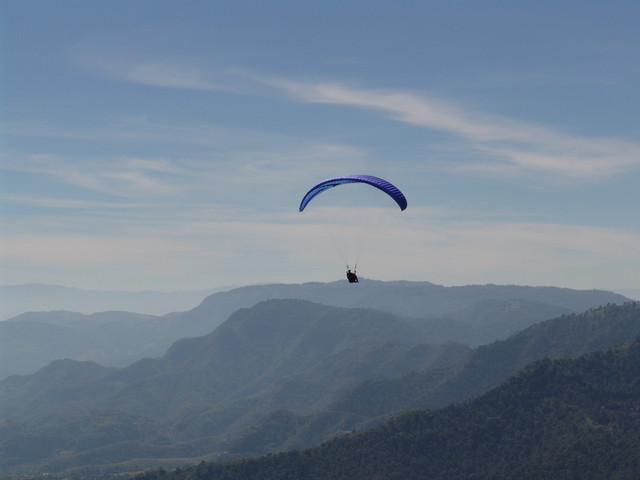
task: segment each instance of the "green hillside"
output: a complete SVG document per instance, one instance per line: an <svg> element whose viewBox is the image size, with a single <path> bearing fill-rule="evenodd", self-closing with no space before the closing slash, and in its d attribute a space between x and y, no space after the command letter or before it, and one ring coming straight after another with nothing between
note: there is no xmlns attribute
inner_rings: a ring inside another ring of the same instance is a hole
<svg viewBox="0 0 640 480"><path fill-rule="evenodd" d="M609 305L579 314L568 315L536 324L504 340L476 348L459 362L445 368L422 370L389 379L367 380L347 392L325 409L312 415L284 417L282 412L276 412L273 418L268 417L244 432L228 449L236 455L255 456L295 448L308 447L322 442L342 432L360 431L378 424L403 411L414 409L434 409L480 394L494 387L532 362L545 358L571 358L620 344L640 334L640 303L628 303L620 306ZM282 443L276 443L277 438L283 438Z"/></svg>
<svg viewBox="0 0 640 480"><path fill-rule="evenodd" d="M371 310L330 307L299 300L272 300L237 312L208 336L179 340L162 358L141 360L126 368L106 368L92 362L57 360L33 375L9 377L0 383L0 470L13 473L57 472L92 465L114 466L115 470L130 468L121 464L137 458L147 459L152 466L172 458L185 458L192 461L203 455L221 455L235 435L274 410L286 408L301 413L322 409L360 381L370 378L388 378L421 368L440 367L460 359L469 349L461 345L429 346L426 339L412 323L387 313Z"/></svg>
<svg viewBox="0 0 640 480"><path fill-rule="evenodd" d="M257 459L205 464L174 472L155 471L139 475L135 480L247 480L314 479L355 480L469 479L480 480L570 480L636 480L640 471L640 337L611 350L595 353L572 360L543 360L533 364L498 387L476 398L438 410L409 412L365 433L343 437L308 450L283 453Z"/></svg>
<svg viewBox="0 0 640 480"><path fill-rule="evenodd" d="M272 300L237 312L210 335L176 342L163 358L141 360L126 368L106 368L94 363L59 360L33 375L12 377L0 382L0 459L2 472L16 474L60 473L65 475L128 472L152 467L196 463L202 459L218 459L258 455L319 444L346 433L370 428L405 410L441 407L490 390L532 361L547 357L573 357L622 343L640 335L640 303L607 306L576 315L568 315L532 326L508 339L469 351L461 345L430 346L415 323L380 311L329 307L300 300Z"/></svg>

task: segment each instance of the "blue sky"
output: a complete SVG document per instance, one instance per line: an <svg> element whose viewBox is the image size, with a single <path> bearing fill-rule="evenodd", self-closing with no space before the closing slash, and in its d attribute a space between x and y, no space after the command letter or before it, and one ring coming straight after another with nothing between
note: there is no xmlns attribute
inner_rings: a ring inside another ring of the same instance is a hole
<svg viewBox="0 0 640 480"><path fill-rule="evenodd" d="M554 285L575 288L640 288L640 28L640 3L633 1L272 1L18 0L1 2L2 122L2 279L2 284L41 283L114 290L176 290L275 282L329 281L342 278L344 265L326 234L328 220L296 211L301 197L314 183L338 175L369 173L388 179L405 193L410 208L385 218L357 268L363 277L385 280L424 280L445 285L484 284Z"/></svg>

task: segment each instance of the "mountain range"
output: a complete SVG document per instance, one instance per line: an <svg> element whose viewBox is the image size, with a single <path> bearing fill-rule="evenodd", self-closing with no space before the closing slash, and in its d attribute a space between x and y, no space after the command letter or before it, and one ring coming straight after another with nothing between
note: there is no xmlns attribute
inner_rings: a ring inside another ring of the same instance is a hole
<svg viewBox="0 0 640 480"><path fill-rule="evenodd" d="M114 311L87 314L65 311L41 312L26 312L0 323L0 379L13 374L29 374L57 359L64 358L93 361L105 366L124 367L140 359L162 356L175 341L182 338L202 336L211 332L237 310L270 299L298 298L328 305L346 307L373 308L399 316L414 319L430 330L430 344L453 341L475 346L503 338L536 322L567 313L577 312L608 303L620 304L629 300L621 295L599 290L583 291L550 287L479 285L459 287L445 287L426 282L384 282L364 279L356 287L345 282L265 285L243 287L215 293L201 299L195 308L162 316ZM33 307L37 306L41 300L36 294L33 299ZM147 299L149 303L159 302L155 296ZM56 291L47 288L48 296Z"/></svg>
<svg viewBox="0 0 640 480"><path fill-rule="evenodd" d="M640 338L635 338L617 347L572 359L541 360L530 365L495 388L473 399L436 410L407 412L378 427L360 434L349 434L310 449L239 461L208 463L173 471L157 470L138 475L135 480L184 480L199 478L223 480L294 479L317 480L330 478L337 480L415 480L429 478L444 480L546 480L551 479L612 480L637 480L640 464Z"/></svg>
<svg viewBox="0 0 640 480"><path fill-rule="evenodd" d="M273 412L273 418L267 417L243 433L229 449L238 456L259 455L294 448L299 448L320 443L335 433L366 429L405 410L437 408L472 397L494 387L529 364L543 358L569 358L608 348L640 335L640 303L630 303L622 306L607 306L582 313L567 315L536 324L504 340L481 346L471 351L459 362L439 369L417 371L391 379L377 380L371 379L361 383L343 395L327 408L312 415L296 415L291 412ZM281 444L273 441L272 431L280 431Z"/></svg>
<svg viewBox="0 0 640 480"><path fill-rule="evenodd" d="M353 430L367 429L406 409L441 407L479 394L499 384L528 363L546 357L572 357L616 345L640 336L640 304L610 305L538 323L506 339L472 349L460 344L429 345L429 332L423 322L372 309L330 307L304 300L272 300L239 310L207 336L177 341L162 358L141 360L125 368L104 367L92 362L58 360L33 375L10 377L0 383L2 470L14 474L57 472L80 474L126 471L152 466L186 464L205 459L253 455L320 443Z"/></svg>
<svg viewBox="0 0 640 480"><path fill-rule="evenodd" d="M151 315L163 315L171 312L188 310L198 305L206 296L219 291L227 290L234 287L222 287L204 290L191 290L167 292L149 290L136 292L120 291L92 290L44 284L23 284L19 285L0 285L0 296L2 300L0 308L0 321L5 320L26 312L63 310L88 314L106 311L127 311Z"/></svg>

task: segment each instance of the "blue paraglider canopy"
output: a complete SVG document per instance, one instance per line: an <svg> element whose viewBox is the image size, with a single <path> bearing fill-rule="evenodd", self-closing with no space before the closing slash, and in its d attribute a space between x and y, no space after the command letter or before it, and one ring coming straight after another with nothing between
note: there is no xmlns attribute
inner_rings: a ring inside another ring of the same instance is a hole
<svg viewBox="0 0 640 480"><path fill-rule="evenodd" d="M332 178L319 183L310 189L304 196L299 207L299 211L302 212L311 200L318 195L326 190L340 185L352 183L362 183L370 185L382 191L391 197L397 203L401 210L407 209L407 200L401 191L391 183L378 177L369 175L350 175L340 177Z"/></svg>

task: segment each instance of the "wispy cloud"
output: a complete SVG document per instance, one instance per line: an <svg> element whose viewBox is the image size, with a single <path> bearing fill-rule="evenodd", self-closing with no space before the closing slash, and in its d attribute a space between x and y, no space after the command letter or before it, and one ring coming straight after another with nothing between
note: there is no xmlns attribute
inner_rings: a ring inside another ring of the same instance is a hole
<svg viewBox="0 0 640 480"><path fill-rule="evenodd" d="M16 173L15 178L30 178L24 189L42 198L42 191L35 186L44 181L48 192L57 192L49 196L48 206L77 205L76 199L94 193L106 195L119 205L131 202L158 202L168 198L177 204L190 204L199 199L210 203L241 201L244 194L258 195L277 185L286 173L290 186L297 179L313 178L319 169L329 170L340 162L359 158L363 154L356 148L335 144L306 141L277 134L264 134L240 129L224 128L214 124L156 122L141 117L109 122L102 127L77 125L52 128L38 124L10 125L9 133L35 139L50 138L66 141L72 146L68 154L61 150L48 154L23 153L18 149L0 155L0 170L7 174ZM131 147L136 150L157 150L160 156L130 156L118 153ZM8 203L24 205L33 201L26 197L4 196ZM86 154L79 153L78 142L87 142ZM169 144L171 153L161 157ZM324 156L325 162L316 162Z"/></svg>
<svg viewBox="0 0 640 480"><path fill-rule="evenodd" d="M143 116L113 121L102 128L91 126L59 126L52 128L37 124L8 125L8 134L28 137L101 142L100 155L91 154L84 156L62 154L29 154L18 152L8 152L0 156L2 170L49 177L50 181L108 195L132 198L144 198L156 196L184 197L195 192L206 194L210 202L242 198L242 194L279 194L299 183L305 184L331 175L346 163L356 166L365 162L368 156L363 149L353 146L298 138L276 133L263 133L238 129L223 128L212 123L177 124L152 122ZM110 153L112 144L118 150L122 142L161 145L165 143L172 145L173 154L165 157L133 157ZM287 187L274 189L275 184Z"/></svg>
<svg viewBox="0 0 640 480"><path fill-rule="evenodd" d="M186 59L174 60L152 59L137 59L121 52L114 53L90 51L83 51L80 47L72 56L73 61L88 69L107 74L129 82L150 86L209 91L234 92L246 92L246 77L242 75L236 75L234 69L221 69L215 72L209 68L202 68L197 62Z"/></svg>
<svg viewBox="0 0 640 480"><path fill-rule="evenodd" d="M474 155L474 161L456 164L456 168L507 174L528 174L535 172L571 178L589 178L619 174L640 167L640 144L607 138L595 138L566 134L554 129L500 116L464 108L420 93L361 89L334 83L306 83L267 79L269 83L286 91L293 97L306 102L335 104L375 110L386 113L394 120L417 126L449 133L464 141L464 149L476 153L481 152L482 156Z"/></svg>
<svg viewBox="0 0 640 480"><path fill-rule="evenodd" d="M93 66L129 82L163 87L209 91L232 91L237 93L269 95L276 91L300 102L331 104L378 111L389 116L391 120L453 135L448 148L457 152L458 160L444 166L453 169L497 175L530 177L536 173L547 180L570 179L590 179L616 175L640 168L640 143L609 138L596 138L563 132L558 128L541 125L469 108L450 100L415 91L369 89L338 82L298 81L256 74L245 70L231 69L214 72L191 65L176 64L169 61L109 61L104 59L91 61Z"/></svg>
<svg viewBox="0 0 640 480"><path fill-rule="evenodd" d="M59 196L49 195L23 194L10 194L4 193L0 195L0 201L6 205L10 204L15 205L46 208L52 208L64 210L92 210L101 209L118 210L122 211L137 208L143 208L151 206L152 204L137 203L101 202L83 199L69 198L65 195Z"/></svg>
<svg viewBox="0 0 640 480"><path fill-rule="evenodd" d="M303 82L257 75L244 71L234 70L213 75L194 68L177 67L169 63L150 62L111 67L111 72L128 81L149 85L205 90L231 90L255 93L257 85L268 86L302 102L332 104L379 111L388 115L392 120L453 135L459 145L458 150L461 155L466 152L468 160L449 165L450 168L512 176L538 173L553 178L592 178L615 175L640 168L640 147L637 143L607 138L594 138L562 132L558 129L467 108L449 100L431 96L423 92L367 89L335 82Z"/></svg>
<svg viewBox="0 0 640 480"><path fill-rule="evenodd" d="M139 196L143 194L174 195L181 190L179 178L190 173L164 159L118 158L110 158L107 162L93 161L85 161L57 155L28 155L12 156L3 161L2 170L18 172L51 177L61 183L94 191L119 196Z"/></svg>
<svg viewBox="0 0 640 480"><path fill-rule="evenodd" d="M228 89L206 77L204 73L196 68L184 66L179 69L170 67L160 62L147 62L136 64L121 64L117 67L120 71L121 76L126 79L133 82L147 85L164 87L193 89L204 90L224 90Z"/></svg>

